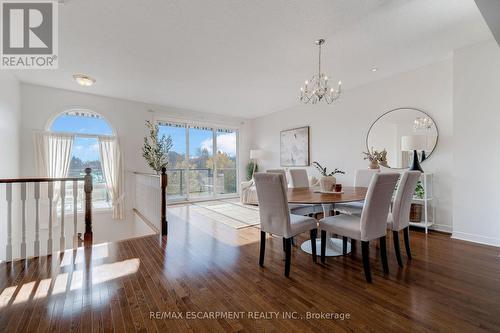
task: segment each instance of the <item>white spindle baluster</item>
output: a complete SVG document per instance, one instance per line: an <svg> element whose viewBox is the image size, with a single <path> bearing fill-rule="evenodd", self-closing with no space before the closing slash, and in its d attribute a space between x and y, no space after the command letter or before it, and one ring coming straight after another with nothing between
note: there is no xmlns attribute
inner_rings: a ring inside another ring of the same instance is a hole
<svg viewBox="0 0 500 333"><path fill-rule="evenodd" d="M61 181L60 184L61 207L61 224L60 233L61 231L60 238L60 251L64 251L65 249L65 232L64 228L65 216L65 205L66 185L66 181Z"/></svg>
<svg viewBox="0 0 500 333"><path fill-rule="evenodd" d="M21 233L21 257L22 259L26 259L26 183L21 183L21 205L22 209L21 216L21 228L22 226Z"/></svg>
<svg viewBox="0 0 500 333"><path fill-rule="evenodd" d="M49 209L49 227L48 232L47 251L47 255L51 255L52 253L53 247L52 242L53 244L52 235L52 222L53 214L52 210L53 202L53 182L48 181L48 189Z"/></svg>
<svg viewBox="0 0 500 333"><path fill-rule="evenodd" d="M6 256L6 260L7 262L12 261L12 184L8 183L7 185L6 183L6 189L7 211L7 235Z"/></svg>
<svg viewBox="0 0 500 333"><path fill-rule="evenodd" d="M74 229L73 234L74 232L73 239L73 248L79 247L78 246L78 242L77 223L77 209L78 189L78 182L77 180L73 180L73 221Z"/></svg>
<svg viewBox="0 0 500 333"><path fill-rule="evenodd" d="M35 209L35 232L34 253L34 257L38 257L39 255L40 250L39 231L40 231L39 226L39 210L40 188L40 184L41 183L38 182L34 183L34 187Z"/></svg>

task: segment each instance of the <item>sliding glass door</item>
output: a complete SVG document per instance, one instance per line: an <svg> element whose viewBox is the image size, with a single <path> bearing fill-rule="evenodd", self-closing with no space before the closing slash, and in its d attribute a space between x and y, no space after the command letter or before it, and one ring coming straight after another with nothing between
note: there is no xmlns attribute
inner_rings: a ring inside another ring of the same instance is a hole
<svg viewBox="0 0 500 333"><path fill-rule="evenodd" d="M237 194L237 134L235 130L217 129L215 138L217 146L215 159L216 175L216 181L217 185L216 189L216 193L220 195L227 194Z"/></svg>
<svg viewBox="0 0 500 333"><path fill-rule="evenodd" d="M214 141L212 128L196 126L190 126L188 138L189 146L189 195L190 199L197 199L210 197L214 195L213 162L213 151Z"/></svg>
<svg viewBox="0 0 500 333"><path fill-rule="evenodd" d="M163 123L159 123L159 136L165 135L166 137L170 136L172 139L172 147L168 155L168 165L167 170L168 180L167 195L170 200L185 200L188 198L187 183L187 176L186 169L188 165L187 154L187 129L184 124L168 123Z"/></svg>
<svg viewBox="0 0 500 333"><path fill-rule="evenodd" d="M169 183L167 191L169 201L208 199L233 195L237 194L237 173L238 135L237 130L198 125L164 122L159 122L160 135L171 136L173 145L169 155L169 163L168 167Z"/></svg>

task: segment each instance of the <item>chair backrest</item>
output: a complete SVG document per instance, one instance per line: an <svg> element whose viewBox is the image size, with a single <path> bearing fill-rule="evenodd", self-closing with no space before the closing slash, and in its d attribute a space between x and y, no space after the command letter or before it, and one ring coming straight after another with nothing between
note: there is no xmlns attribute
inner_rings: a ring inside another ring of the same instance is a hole
<svg viewBox="0 0 500 333"><path fill-rule="evenodd" d="M368 241L379 238L386 235L387 224L387 220L392 197L397 181L399 177L399 173L378 173L374 174L367 191L364 205L361 216L361 241Z"/></svg>
<svg viewBox="0 0 500 333"><path fill-rule="evenodd" d="M379 173L379 169L358 169L355 174L354 185L356 187L367 187L369 186L373 176L378 173Z"/></svg>
<svg viewBox="0 0 500 333"><path fill-rule="evenodd" d="M287 199L287 190L285 180L283 174L271 173L256 173L254 176L258 199L261 225L261 230L278 236L289 236L291 231L289 209Z"/></svg>
<svg viewBox="0 0 500 333"><path fill-rule="evenodd" d="M281 174L283 175L285 179L285 183L287 186L288 188L288 182L286 174L286 171L283 169L269 169L265 172L270 173L274 173Z"/></svg>
<svg viewBox="0 0 500 333"><path fill-rule="evenodd" d="M416 186L421 174L421 171L405 171L402 175L396 194L393 206L392 214L393 218L393 224L392 229L398 231L403 229L409 226L409 217L411 205Z"/></svg>
<svg viewBox="0 0 500 333"><path fill-rule="evenodd" d="M290 169L289 171L291 179L291 187L294 188L304 188L309 187L309 181L307 171L306 169Z"/></svg>

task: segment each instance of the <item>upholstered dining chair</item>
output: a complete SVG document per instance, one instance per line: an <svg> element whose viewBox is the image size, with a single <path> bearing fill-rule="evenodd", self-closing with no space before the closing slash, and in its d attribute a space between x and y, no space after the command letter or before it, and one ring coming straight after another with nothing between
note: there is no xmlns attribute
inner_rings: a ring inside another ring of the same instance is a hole
<svg viewBox="0 0 500 333"><path fill-rule="evenodd" d="M309 180L308 176L307 171L306 169L290 169L289 171L291 179L291 187L294 188L304 188L309 187Z"/></svg>
<svg viewBox="0 0 500 333"><path fill-rule="evenodd" d="M355 173L354 183L354 187L368 187L370 183L372 178L375 174L379 173L379 169L358 169ZM354 215L360 215L363 208L364 202L362 201L356 201L358 202L340 203L335 205L335 210L343 214Z"/></svg>
<svg viewBox="0 0 500 333"><path fill-rule="evenodd" d="M403 267L400 248L399 236L399 232L403 230L405 244L407 256L411 261L411 253L409 239L409 221L410 209L415 189L421 174L421 171L405 171L401 177L392 208L392 212L389 214L387 222L388 223L388 227L393 233L394 251L395 249L396 258L399 266Z"/></svg>
<svg viewBox="0 0 500 333"><path fill-rule="evenodd" d="M357 187L368 187L370 184L372 179L375 174L380 173L380 169L357 169L355 173L354 186Z"/></svg>
<svg viewBox="0 0 500 333"><path fill-rule="evenodd" d="M322 212L322 208L320 205L304 204L289 204L290 211L292 214L301 215L305 215L314 216L317 214ZM283 175L285 179L285 183L288 185L286 174L286 171L283 169L270 169L265 172L270 173L276 173L281 174Z"/></svg>
<svg viewBox="0 0 500 333"><path fill-rule="evenodd" d="M321 231L321 261L325 263L326 241L327 232L331 232L338 235L343 236L344 245L343 247L345 253L347 239L360 240L362 245L362 254L365 277L368 282L372 281L370 268L369 255L369 242L373 240L379 239L381 259L384 272L387 274L389 270L387 259L386 244L387 219L391 203L391 200L399 175L398 173L382 173L374 175L369 185L365 199L365 204L361 216L347 215L343 214L324 218L320 220L319 227Z"/></svg>
<svg viewBox="0 0 500 333"><path fill-rule="evenodd" d="M269 169L265 172L270 173L274 173L281 174L283 175L285 179L285 183L287 186L288 188L288 181L286 173L287 172L283 169Z"/></svg>
<svg viewBox="0 0 500 333"><path fill-rule="evenodd" d="M309 231L313 249L312 253L313 261L316 262L316 249L317 221L313 218L305 216L290 214L287 199L287 189L284 176L282 174L264 173L256 173L254 177L256 185L259 204L261 234L260 247L260 254L259 265L263 267L265 251L266 233L283 237L285 245L285 276L289 276L290 272L291 254L291 238L301 233Z"/></svg>

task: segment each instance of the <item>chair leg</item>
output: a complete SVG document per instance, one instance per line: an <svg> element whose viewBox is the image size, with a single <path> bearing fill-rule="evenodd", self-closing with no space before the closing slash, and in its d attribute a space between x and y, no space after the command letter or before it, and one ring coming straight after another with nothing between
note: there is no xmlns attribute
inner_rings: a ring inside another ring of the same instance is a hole
<svg viewBox="0 0 500 333"><path fill-rule="evenodd" d="M384 237L380 237L380 241L379 244L382 264L384 273L387 274L389 273L389 269L387 257L386 238L386 236L382 236Z"/></svg>
<svg viewBox="0 0 500 333"><path fill-rule="evenodd" d="M291 238L286 238L285 241L285 249L286 247L285 254L285 276L288 277L289 277L290 272L291 258L291 251L292 243Z"/></svg>
<svg viewBox="0 0 500 333"><path fill-rule="evenodd" d="M356 240L352 239L351 240L351 255L354 255L355 254L357 249L356 246Z"/></svg>
<svg viewBox="0 0 500 333"><path fill-rule="evenodd" d="M403 267L403 261L402 263L399 236L399 232L394 230L393 231L393 238L394 248L396 256L397 261L399 266L402 267Z"/></svg>
<svg viewBox="0 0 500 333"><path fill-rule="evenodd" d="M325 263L326 259L326 239L327 233L325 230L321 230L321 262L324 263Z"/></svg>
<svg viewBox="0 0 500 333"><path fill-rule="evenodd" d="M343 237L343 255L346 255L347 253L347 244L348 238L344 236Z"/></svg>
<svg viewBox="0 0 500 333"><path fill-rule="evenodd" d="M404 236L404 240L406 249L407 256L410 261L412 258L410 246L409 235L409 227L405 227L407 228L403 229Z"/></svg>
<svg viewBox="0 0 500 333"><path fill-rule="evenodd" d="M370 267L369 256L369 242L367 241L361 241L362 254L363 264L366 281L370 283L372 282Z"/></svg>
<svg viewBox="0 0 500 333"><path fill-rule="evenodd" d="M265 248L266 234L264 231L261 231L260 249L260 255L259 264L262 268L263 267L264 261Z"/></svg>
<svg viewBox="0 0 500 333"><path fill-rule="evenodd" d="M282 239L283 243L283 252L286 252L286 243L285 238Z"/></svg>
<svg viewBox="0 0 500 333"><path fill-rule="evenodd" d="M312 252L312 256L313 262L317 262L316 245L317 229L313 229L311 230L310 231L310 236Z"/></svg>

